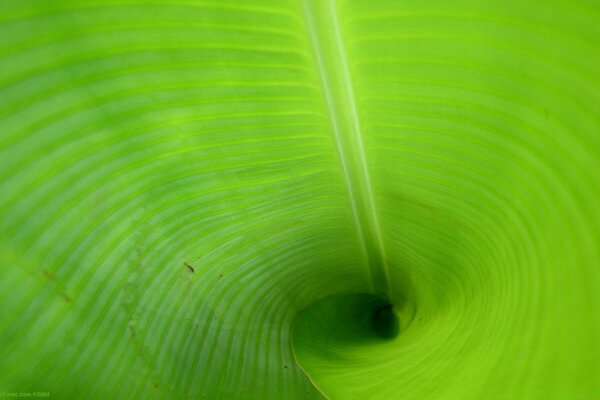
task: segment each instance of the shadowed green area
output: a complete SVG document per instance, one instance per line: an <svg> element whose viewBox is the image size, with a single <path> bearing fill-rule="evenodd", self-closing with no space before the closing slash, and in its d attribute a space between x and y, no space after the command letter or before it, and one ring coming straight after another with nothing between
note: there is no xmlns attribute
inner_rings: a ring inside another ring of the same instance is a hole
<svg viewBox="0 0 600 400"><path fill-rule="evenodd" d="M284 0L278 1L0 0L0 392L48 392L56 399L356 400L600 399L600 393L600 67L600 4L595 0L465 0L451 1Z"/></svg>
<svg viewBox="0 0 600 400"><path fill-rule="evenodd" d="M301 312L295 324L295 332L298 339L294 346L301 351L308 347L321 345L319 349L310 349L317 354L329 354L336 350L337 346L343 347L362 346L371 343L378 343L384 340L396 338L400 331L400 324L399 319L391 304L385 298L371 294L347 294L324 298L312 304L305 310ZM410 322L409 315L406 322Z"/></svg>

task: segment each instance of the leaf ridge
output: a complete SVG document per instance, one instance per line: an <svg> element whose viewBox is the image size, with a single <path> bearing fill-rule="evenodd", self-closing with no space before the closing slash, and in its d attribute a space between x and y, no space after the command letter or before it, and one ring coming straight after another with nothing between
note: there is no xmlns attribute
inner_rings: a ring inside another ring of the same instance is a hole
<svg viewBox="0 0 600 400"><path fill-rule="evenodd" d="M386 253L377 211L374 193L369 172L367 156L357 108L350 70L339 23L334 0L318 1L304 0L304 11L311 44L321 83L324 98L349 198L358 237L365 260L365 266L372 290L390 296L389 273L386 257Z"/></svg>

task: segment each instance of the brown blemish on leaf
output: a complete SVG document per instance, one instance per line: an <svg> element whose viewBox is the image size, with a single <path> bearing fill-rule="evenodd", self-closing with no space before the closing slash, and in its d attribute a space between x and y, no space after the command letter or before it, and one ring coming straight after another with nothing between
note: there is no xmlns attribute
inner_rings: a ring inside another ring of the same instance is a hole
<svg viewBox="0 0 600 400"><path fill-rule="evenodd" d="M188 268L191 273L195 273L195 269L189 264L186 262L184 262L184 265L188 267Z"/></svg>

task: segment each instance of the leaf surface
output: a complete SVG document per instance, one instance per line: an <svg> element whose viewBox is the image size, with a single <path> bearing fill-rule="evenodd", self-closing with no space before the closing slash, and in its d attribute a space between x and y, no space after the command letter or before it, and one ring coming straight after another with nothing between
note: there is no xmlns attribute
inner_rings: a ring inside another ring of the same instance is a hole
<svg viewBox="0 0 600 400"><path fill-rule="evenodd" d="M597 1L341 1L69 1L0 1L0 392L49 392L53 398L77 399L416 399L592 399L600 397L600 208L600 27Z"/></svg>

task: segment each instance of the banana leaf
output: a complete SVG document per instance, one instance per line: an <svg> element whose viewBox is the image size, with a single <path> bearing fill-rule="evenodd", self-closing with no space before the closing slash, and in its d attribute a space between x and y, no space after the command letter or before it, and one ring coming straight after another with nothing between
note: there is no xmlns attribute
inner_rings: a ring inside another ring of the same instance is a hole
<svg viewBox="0 0 600 400"><path fill-rule="evenodd" d="M600 399L600 3L596 0L431 0L427 1L307 0L203 1L181 0L0 0L0 394L4 397L47 397L59 399L362 400Z"/></svg>

